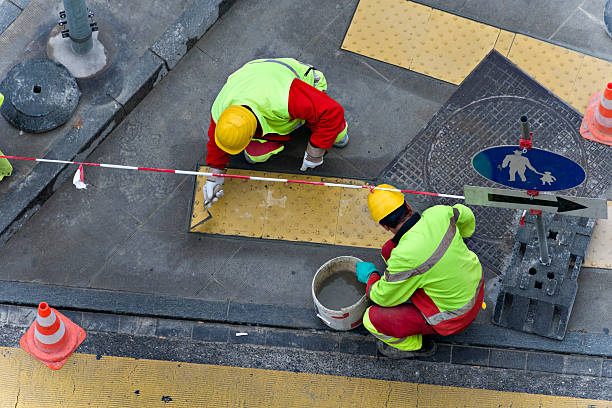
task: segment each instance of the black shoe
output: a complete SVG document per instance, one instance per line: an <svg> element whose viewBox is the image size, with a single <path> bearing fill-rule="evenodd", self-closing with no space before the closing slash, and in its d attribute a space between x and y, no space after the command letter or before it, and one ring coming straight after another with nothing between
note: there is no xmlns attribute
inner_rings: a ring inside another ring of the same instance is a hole
<svg viewBox="0 0 612 408"><path fill-rule="evenodd" d="M398 349L389 345L385 343L380 340L377 341L377 348L380 353L385 356L392 359L403 359L407 358L428 357L434 355L437 349L436 343L430 339L423 339L423 344L421 349L412 351L406 351Z"/></svg>

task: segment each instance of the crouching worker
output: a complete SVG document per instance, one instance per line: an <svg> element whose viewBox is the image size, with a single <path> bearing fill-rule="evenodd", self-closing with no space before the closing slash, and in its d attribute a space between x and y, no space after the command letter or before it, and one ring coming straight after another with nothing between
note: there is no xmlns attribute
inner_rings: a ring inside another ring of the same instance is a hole
<svg viewBox="0 0 612 408"><path fill-rule="evenodd" d="M367 284L366 293L375 305L366 310L363 322L369 332L379 339L377 347L381 354L391 358L425 357L435 353L436 346L433 340L422 337L430 334L449 335L459 333L468 327L476 317L483 303L484 283L482 268L477 255L468 249L463 239L471 236L475 229L475 217L469 208L460 204L454 206L438 205L429 208L421 214L413 211L399 191L375 190L368 197L368 206L372 218L386 230L393 233L394 237L385 243L381 251L388 268L382 273L378 272L374 264L367 262L357 263L357 276L360 281ZM396 189L389 185L380 185L381 188Z"/></svg>
<svg viewBox="0 0 612 408"><path fill-rule="evenodd" d="M327 84L325 76L312 66L291 58L258 59L249 62L229 76L225 84L213 103L209 128L206 160L213 173L224 173L232 155L243 152L246 161L252 164L264 162L284 149L284 142L291 140L290 133L305 123L312 132L302 160L301 171L321 166L326 151L333 147L341 148L348 144L347 124L342 106L326 94ZM205 205L209 206L223 195L223 177L210 176L204 187Z"/></svg>

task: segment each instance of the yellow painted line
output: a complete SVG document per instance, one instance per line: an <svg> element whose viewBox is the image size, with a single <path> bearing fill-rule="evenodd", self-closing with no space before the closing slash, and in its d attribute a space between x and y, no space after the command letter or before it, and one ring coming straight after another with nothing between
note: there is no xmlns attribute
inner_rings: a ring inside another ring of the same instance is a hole
<svg viewBox="0 0 612 408"><path fill-rule="evenodd" d="M52 371L20 349L0 347L0 406L22 408L71 407L234 407L433 407L537 407L563 408L612 407L612 401L604 401L487 390L428 385L359 378L176 362L103 356L99 361L94 355L74 353L60 371Z"/></svg>
<svg viewBox="0 0 612 408"><path fill-rule="evenodd" d="M529 37L504 30L404 0L361 0L341 48L396 65L455 84L460 84L464 79L491 49L495 49L510 59L522 69L583 114L591 95L596 92L601 92L612 79L612 63ZM407 23L404 29L398 27L396 19L404 19Z"/></svg>
<svg viewBox="0 0 612 408"><path fill-rule="evenodd" d="M191 219L190 230L194 232L262 238L372 248L379 248L392 236L373 221L367 208L367 189L356 190L334 187L258 181L254 180L226 179L224 185L224 196L211 207L212 219L194 228L207 215L203 207L202 187L205 182L205 176L197 177ZM245 175L263 177L364 185L363 181L347 179L332 178L230 169L229 174ZM201 167L199 171L208 171L207 167Z"/></svg>

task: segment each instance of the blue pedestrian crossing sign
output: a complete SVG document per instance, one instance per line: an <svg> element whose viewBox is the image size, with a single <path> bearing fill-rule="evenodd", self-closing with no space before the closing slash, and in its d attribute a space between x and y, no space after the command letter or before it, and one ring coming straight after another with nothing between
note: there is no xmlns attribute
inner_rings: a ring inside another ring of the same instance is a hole
<svg viewBox="0 0 612 408"><path fill-rule="evenodd" d="M495 146L482 150L472 158L472 165L479 174L490 180L508 187L525 190L552 191L566 190L579 185L586 179L586 173L580 165L568 158L546 150L534 148L528 149L522 149L517 146Z"/></svg>

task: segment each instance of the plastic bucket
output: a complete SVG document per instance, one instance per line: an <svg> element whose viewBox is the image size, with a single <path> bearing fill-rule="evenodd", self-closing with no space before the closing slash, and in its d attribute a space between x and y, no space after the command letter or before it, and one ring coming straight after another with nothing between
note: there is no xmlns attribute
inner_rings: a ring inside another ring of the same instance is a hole
<svg viewBox="0 0 612 408"><path fill-rule="evenodd" d="M356 263L362 261L358 258L350 256L341 256L330 260L320 267L313 278L312 285L312 295L317 316L328 326L336 330L350 330L360 325L365 311L369 304L369 300L365 294L355 304L336 310L329 309L320 303L316 295L319 290L322 283L325 279L337 272L344 270L350 270L355 271Z"/></svg>

